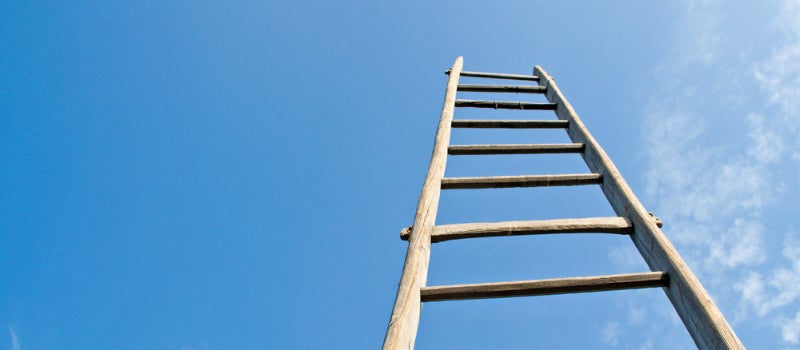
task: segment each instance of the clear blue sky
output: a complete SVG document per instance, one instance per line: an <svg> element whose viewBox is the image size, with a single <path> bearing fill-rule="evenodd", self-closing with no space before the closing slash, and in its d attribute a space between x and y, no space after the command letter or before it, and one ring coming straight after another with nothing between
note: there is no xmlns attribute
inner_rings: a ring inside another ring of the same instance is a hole
<svg viewBox="0 0 800 350"><path fill-rule="evenodd" d="M754 4L747 2L540 2L307 2L64 2L28 3L5 1L0 2L0 349L375 349L382 343L406 249L398 231L411 223L429 158L446 80L444 72L460 54L467 70L529 74L536 63L550 73L649 210L663 218L665 231L703 282L748 348L756 349L800 348L800 204L800 4L791 1ZM425 304L417 349L535 348L673 349L693 346L662 291L656 290ZM627 237L583 236L501 238L442 243L433 248L429 285L644 271L645 267ZM449 192L442 196L439 223L609 215L610 211L596 187ZM584 172L579 158L523 157L522 167L511 167L511 158L449 161L447 176L548 172L557 169ZM498 142L566 142L562 134L514 134ZM454 134L454 143L487 142L494 134ZM457 111L456 118L485 113Z"/></svg>

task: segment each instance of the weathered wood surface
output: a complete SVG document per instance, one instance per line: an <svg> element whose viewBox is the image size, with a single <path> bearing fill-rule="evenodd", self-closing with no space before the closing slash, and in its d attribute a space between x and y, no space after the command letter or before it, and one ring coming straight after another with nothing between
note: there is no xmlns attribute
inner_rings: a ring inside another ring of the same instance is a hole
<svg viewBox="0 0 800 350"><path fill-rule="evenodd" d="M456 100L455 107L482 108L505 109L532 110L556 110L556 104L552 103L527 102L511 101L472 100Z"/></svg>
<svg viewBox="0 0 800 350"><path fill-rule="evenodd" d="M512 93L545 93L547 88L540 86L531 86L509 85L489 85L467 84L460 84L458 87L458 91L465 92L489 92Z"/></svg>
<svg viewBox="0 0 800 350"><path fill-rule="evenodd" d="M602 176L599 174L563 174L561 175L535 175L513 176L473 177L444 178L441 182L441 189L474 189L497 188L528 187L561 186L570 186L577 185L598 184L602 182Z"/></svg>
<svg viewBox="0 0 800 350"><path fill-rule="evenodd" d="M602 190L617 214L630 220L634 227L634 232L630 237L652 271L665 271L670 277L669 287L665 288L665 292L699 349L744 349L743 345L709 295L666 237L657 226L656 221L645 209L623 178L613 163L589 132L572 107L567 101L550 75L539 66L535 66L534 74L541 77L539 85L547 87L546 98L557 105L556 113L559 119L569 121L568 134L573 142L586 144L582 156L591 170L603 176Z"/></svg>
<svg viewBox="0 0 800 350"><path fill-rule="evenodd" d="M487 145L451 145L448 149L448 154L453 155L486 155L509 154L543 154L566 153L579 153L583 151L583 144L577 143L570 143L568 144L509 144Z"/></svg>
<svg viewBox="0 0 800 350"><path fill-rule="evenodd" d="M569 124L567 120L454 120L452 124L452 128L529 128L533 129L544 128L567 128Z"/></svg>
<svg viewBox="0 0 800 350"><path fill-rule="evenodd" d="M593 218L560 219L475 223L440 225L434 226L431 238L432 243L458 239L488 237L545 234L584 233L598 233L629 234L633 232L633 227L627 219L620 217L597 217ZM401 231L401 239L408 239L412 228L406 228Z"/></svg>
<svg viewBox="0 0 800 350"><path fill-rule="evenodd" d="M550 279L540 280L458 285L428 287L421 289L422 302L473 299L493 298L546 295L587 292L593 292L628 289L659 287L666 287L669 279L667 273L657 272L641 273Z"/></svg>
<svg viewBox="0 0 800 350"><path fill-rule="evenodd" d="M448 81L439 124L435 138L431 160L418 203L413 226L415 229L409 240L406 258L394 306L383 345L384 350L413 349L419 321L421 308L420 290L426 283L430 256L431 234L435 222L440 194L440 182L444 175L453 114L459 75L463 66L463 57L458 57L453 65Z"/></svg>
<svg viewBox="0 0 800 350"><path fill-rule="evenodd" d="M539 82L539 77L535 76L514 74L496 73L463 71L458 75L468 77L488 78L501 79L516 80L535 81ZM447 70L444 74L450 74L452 70Z"/></svg>

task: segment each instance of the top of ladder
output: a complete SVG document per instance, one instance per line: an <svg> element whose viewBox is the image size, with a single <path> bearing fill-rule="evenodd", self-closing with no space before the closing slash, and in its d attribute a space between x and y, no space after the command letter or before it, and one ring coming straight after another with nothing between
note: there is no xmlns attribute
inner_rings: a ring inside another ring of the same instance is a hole
<svg viewBox="0 0 800 350"><path fill-rule="evenodd" d="M450 71L443 107L426 178L421 192L413 225L403 231L401 237L408 240L408 250L392 314L384 341L384 350L412 349L415 341L422 302L588 292L638 288L659 287L663 289L698 347L702 349L745 349L708 294L668 240L661 231L658 219L646 211L611 160L588 130L549 74L539 66L535 66L533 75L472 72L462 71L463 59L458 57ZM627 234L651 270L641 273L439 286L428 286L426 281L432 243L456 239L537 234L585 233L589 232ZM565 219L435 225L441 190L573 185L599 185L618 217ZM579 153L592 173L586 174L566 174L444 178L446 158L452 156L499 154L539 154L544 153ZM451 128L564 128L572 142L567 144L521 144L449 145ZM453 120L455 107L469 107L503 109L550 110L555 112L557 120ZM477 101L456 99L456 92L542 93L548 103L505 101ZM459 76L536 81L538 86L478 85L459 84Z"/></svg>
<svg viewBox="0 0 800 350"><path fill-rule="evenodd" d="M534 81L539 82L540 78L539 76L529 75L513 74L497 73L479 72L461 71L459 75L469 77L487 78L502 79L517 80ZM449 69L444 72L449 75L453 69Z"/></svg>

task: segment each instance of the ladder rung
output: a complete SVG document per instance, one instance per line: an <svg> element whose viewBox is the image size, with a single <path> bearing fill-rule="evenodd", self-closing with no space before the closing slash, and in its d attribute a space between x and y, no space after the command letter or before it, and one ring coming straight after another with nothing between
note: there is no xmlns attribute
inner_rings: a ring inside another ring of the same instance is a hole
<svg viewBox="0 0 800 350"><path fill-rule="evenodd" d="M603 177L599 174L564 174L562 175L536 175L514 176L478 177L443 178L441 182L441 189L471 189L494 188L527 187L554 186L564 186L594 184L600 184Z"/></svg>
<svg viewBox="0 0 800 350"><path fill-rule="evenodd" d="M515 101L500 101L478 100L455 100L455 107L491 108L498 109L510 109L533 110L556 110L558 104L554 103L521 102Z"/></svg>
<svg viewBox="0 0 800 350"><path fill-rule="evenodd" d="M505 79L516 80L539 81L539 77L531 75L508 74L500 73L495 73L477 72L461 71L460 76L487 78ZM449 75L450 69L444 72Z"/></svg>
<svg viewBox="0 0 800 350"><path fill-rule="evenodd" d="M603 291L657 287L667 287L669 282L667 272L649 272L645 273L622 274L586 277L580 277L508 282L427 287L421 288L421 301L426 302L437 301L511 297L560 294Z"/></svg>
<svg viewBox="0 0 800 350"><path fill-rule="evenodd" d="M596 217L594 218L562 219L499 222L485 223L471 223L442 225L434 226L431 236L431 242L441 242L449 240L472 238L543 234L584 233L602 233L629 234L634 231L630 221L622 217ZM401 231L401 239L408 240L412 228L406 228Z"/></svg>
<svg viewBox="0 0 800 350"><path fill-rule="evenodd" d="M448 147L448 154L453 155L481 155L504 154L541 154L564 153L578 153L582 152L584 148L584 144L580 143L570 143L566 144L510 144L488 145L453 145Z"/></svg>
<svg viewBox="0 0 800 350"><path fill-rule="evenodd" d="M568 128L569 124L568 120L453 120L451 126L454 128Z"/></svg>
<svg viewBox="0 0 800 350"><path fill-rule="evenodd" d="M468 92L497 92L520 93L546 93L546 87L542 86L528 86L506 85L485 85L465 84L457 85L457 91Z"/></svg>

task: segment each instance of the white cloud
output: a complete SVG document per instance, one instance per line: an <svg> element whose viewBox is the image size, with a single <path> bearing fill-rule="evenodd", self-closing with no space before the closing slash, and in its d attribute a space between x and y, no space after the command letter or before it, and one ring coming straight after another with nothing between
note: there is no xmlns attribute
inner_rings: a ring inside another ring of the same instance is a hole
<svg viewBox="0 0 800 350"><path fill-rule="evenodd" d="M746 317L750 310L758 316L764 318L783 309L787 308L800 300L800 250L800 242L791 234L786 234L783 249L784 264L779 264L770 271L765 273L757 272L752 272L739 283L734 286L734 290L738 292L741 297L741 303L738 317ZM778 313L777 319L785 340L793 338L786 336L787 330L792 324L784 313Z"/></svg>
<svg viewBox="0 0 800 350"><path fill-rule="evenodd" d="M724 14L717 10L718 4L714 1L690 1L683 18L683 27L686 31L685 35L693 40L685 41L680 45L673 48L678 56L686 58L678 63L699 62L706 64L713 64L719 57L719 48L721 41L716 29L724 19Z"/></svg>
<svg viewBox="0 0 800 350"><path fill-rule="evenodd" d="M709 272L717 273L719 268L729 269L761 263L765 256L762 240L765 228L761 221L761 210L772 199L774 190L770 186L770 164L774 162L773 153L764 152L764 139L771 139L770 135L763 131L762 120L752 115L746 119L751 131L743 138L752 140L745 150L724 151L710 146L701 133L710 132L693 125L690 121L699 118L683 112L670 113L667 106L654 106L657 112L651 115L650 119L664 120L666 127L658 127L661 132L651 130L647 133L652 135L648 149L651 165L647 174L649 180L648 195L657 199L658 214L667 221L665 229L677 245L697 248L687 258L697 265L702 262Z"/></svg>
<svg viewBox="0 0 800 350"><path fill-rule="evenodd" d="M800 343L800 311L798 311L794 319L789 319L782 316L777 322L781 330L783 340L791 344L796 344Z"/></svg>
<svg viewBox="0 0 800 350"><path fill-rule="evenodd" d="M764 250L762 240L765 231L763 225L759 220L751 218L735 218L731 227L723 232L722 236L717 238L716 242L708 242L709 248L708 256L705 262L705 270L714 271L719 267L730 269L746 265L754 265L762 262L765 258L766 254Z"/></svg>
<svg viewBox="0 0 800 350"><path fill-rule="evenodd" d="M653 349L653 343L652 341L648 341L641 345L639 349L642 350L649 350Z"/></svg>
<svg viewBox="0 0 800 350"><path fill-rule="evenodd" d="M755 77L763 89L768 92L769 101L787 110L793 110L800 102L800 90L798 86L800 82L800 63L797 59L800 55L800 6L797 1L784 1L780 16L776 24L785 38L785 43L773 51L772 56L759 64L754 70Z"/></svg>
<svg viewBox="0 0 800 350"><path fill-rule="evenodd" d="M188 345L184 345L180 348L183 350L209 350L210 348L208 344L204 341L200 340L197 344Z"/></svg>
<svg viewBox="0 0 800 350"><path fill-rule="evenodd" d="M637 305L631 304L628 309L628 322L633 325L643 325L647 320L647 310Z"/></svg>
<svg viewBox="0 0 800 350"><path fill-rule="evenodd" d="M19 340L16 332L14 328L10 326L9 325L9 330L11 341L11 349L14 350L18 350L20 349Z"/></svg>
<svg viewBox="0 0 800 350"><path fill-rule="evenodd" d="M604 343L612 346L616 346L619 344L620 334L621 334L620 329L619 323L611 321L609 321L602 327L601 332L601 338Z"/></svg>
<svg viewBox="0 0 800 350"><path fill-rule="evenodd" d="M748 156L752 157L761 163L773 164L780 160L786 146L782 136L779 131L766 126L766 121L764 116L756 114L752 114L747 117L751 130L748 136L753 142L748 150Z"/></svg>
<svg viewBox="0 0 800 350"><path fill-rule="evenodd" d="M766 293L763 278L759 272L750 272L748 276L734 285L734 289L740 293L742 302L742 308L748 305L762 305L765 301L765 297ZM739 317L747 317L747 310L741 308Z"/></svg>
<svg viewBox="0 0 800 350"><path fill-rule="evenodd" d="M630 249L630 247L615 247L610 250L608 254L610 261L616 265L621 267L625 269L634 269L639 267L642 263L642 259L640 254L634 249Z"/></svg>
<svg viewBox="0 0 800 350"><path fill-rule="evenodd" d="M798 219L773 213L779 209L794 206L800 185L799 167L800 151L800 1L784 1L780 9L763 9L780 13L773 27L738 26L748 16L737 13L736 6L714 1L695 1L690 4L676 36L688 40L678 41L672 52L655 71L656 82L661 88L651 92L655 97L645 111L646 152L649 162L646 174L648 181L646 193L654 211L665 223L664 231L720 304L731 305L738 324L756 318L763 321L777 320L775 330L786 343L800 343L800 312L795 314L800 302L800 246L794 236L775 234L792 231ZM748 44L739 40L737 31L758 30L762 42ZM771 254L782 242L783 254Z"/></svg>

